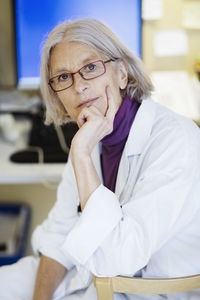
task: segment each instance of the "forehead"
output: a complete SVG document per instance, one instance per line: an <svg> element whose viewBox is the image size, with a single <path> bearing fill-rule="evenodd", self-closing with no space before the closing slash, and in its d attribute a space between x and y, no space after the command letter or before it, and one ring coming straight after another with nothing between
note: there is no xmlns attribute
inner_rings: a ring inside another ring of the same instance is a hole
<svg viewBox="0 0 200 300"><path fill-rule="evenodd" d="M63 41L55 46L51 53L50 62L50 70L52 74L64 70L66 70L70 72L73 72L80 68L85 64L86 64L91 61L97 59L105 59L105 57L102 53L91 46L88 45L83 43L77 42L69 42Z"/></svg>

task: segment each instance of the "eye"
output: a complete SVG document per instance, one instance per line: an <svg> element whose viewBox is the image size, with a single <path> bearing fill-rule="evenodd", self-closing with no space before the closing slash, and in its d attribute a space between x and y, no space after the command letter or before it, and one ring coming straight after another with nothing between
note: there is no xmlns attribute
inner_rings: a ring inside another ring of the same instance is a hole
<svg viewBox="0 0 200 300"><path fill-rule="evenodd" d="M55 83L54 82L54 79L50 79L49 82L51 84Z"/></svg>
<svg viewBox="0 0 200 300"><path fill-rule="evenodd" d="M70 75L68 73L64 73L58 76L58 81L61 82L66 81L70 79Z"/></svg>
<svg viewBox="0 0 200 300"><path fill-rule="evenodd" d="M91 72L96 70L97 66L95 63L91 63L89 64L84 67L84 71Z"/></svg>

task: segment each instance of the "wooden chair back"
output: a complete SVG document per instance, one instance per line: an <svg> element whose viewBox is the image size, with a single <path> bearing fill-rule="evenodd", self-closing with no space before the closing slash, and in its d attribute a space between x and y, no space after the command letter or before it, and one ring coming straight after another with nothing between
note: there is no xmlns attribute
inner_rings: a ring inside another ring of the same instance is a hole
<svg viewBox="0 0 200 300"><path fill-rule="evenodd" d="M96 277L94 275L94 284L97 290L98 300L114 300L113 292L132 294L166 294L184 292L200 288L200 274L195 275L183 277L171 278L146 278L126 277L120 276L108 278Z"/></svg>

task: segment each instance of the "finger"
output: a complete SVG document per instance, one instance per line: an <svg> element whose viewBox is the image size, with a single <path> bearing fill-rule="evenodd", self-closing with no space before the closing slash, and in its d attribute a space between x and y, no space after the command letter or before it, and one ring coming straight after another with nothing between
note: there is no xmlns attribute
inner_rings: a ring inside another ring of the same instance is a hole
<svg viewBox="0 0 200 300"><path fill-rule="evenodd" d="M113 119L115 115L116 111L115 113L116 108L115 105L116 107L114 99L110 86L107 86L106 88L107 104L107 109L105 114L105 118L106 117Z"/></svg>
<svg viewBox="0 0 200 300"><path fill-rule="evenodd" d="M77 123L79 127L79 128L83 126L86 122L93 118L96 119L96 116L100 116L101 115L99 111L96 107L92 106L87 107L83 108L79 115L78 114Z"/></svg>
<svg viewBox="0 0 200 300"><path fill-rule="evenodd" d="M87 123L87 115L85 111L83 109L78 116L77 119L77 124L80 129L86 121Z"/></svg>

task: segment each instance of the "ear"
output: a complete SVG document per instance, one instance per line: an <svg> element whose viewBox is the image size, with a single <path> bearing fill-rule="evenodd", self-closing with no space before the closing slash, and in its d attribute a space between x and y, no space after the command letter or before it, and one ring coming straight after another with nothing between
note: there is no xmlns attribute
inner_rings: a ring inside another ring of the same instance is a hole
<svg viewBox="0 0 200 300"><path fill-rule="evenodd" d="M128 70L126 65L124 61L122 60L121 59L118 63L118 80L119 88L122 90L126 88L128 81Z"/></svg>

